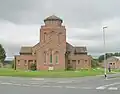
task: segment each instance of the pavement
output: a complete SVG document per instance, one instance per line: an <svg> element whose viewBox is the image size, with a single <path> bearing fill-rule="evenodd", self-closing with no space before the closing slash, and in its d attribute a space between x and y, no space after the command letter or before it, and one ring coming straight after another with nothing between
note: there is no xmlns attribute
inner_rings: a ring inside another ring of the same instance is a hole
<svg viewBox="0 0 120 94"><path fill-rule="evenodd" d="M120 94L120 73L116 74L109 74L107 79L105 79L103 75L99 76L90 77L72 78L32 78L14 77L7 77L1 76L0 79L0 94Z"/></svg>

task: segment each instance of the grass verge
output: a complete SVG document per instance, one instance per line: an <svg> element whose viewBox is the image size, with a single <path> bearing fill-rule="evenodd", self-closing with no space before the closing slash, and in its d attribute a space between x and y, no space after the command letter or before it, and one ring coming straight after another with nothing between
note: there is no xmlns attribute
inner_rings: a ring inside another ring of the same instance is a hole
<svg viewBox="0 0 120 94"><path fill-rule="evenodd" d="M57 78L59 77L62 78L77 77L91 76L100 75L104 74L104 70L102 69L95 69L87 70L73 71L49 71L51 72L45 71L30 71L16 70L16 71L12 69L3 68L1 69L0 70L0 76L6 76L21 77L42 77Z"/></svg>

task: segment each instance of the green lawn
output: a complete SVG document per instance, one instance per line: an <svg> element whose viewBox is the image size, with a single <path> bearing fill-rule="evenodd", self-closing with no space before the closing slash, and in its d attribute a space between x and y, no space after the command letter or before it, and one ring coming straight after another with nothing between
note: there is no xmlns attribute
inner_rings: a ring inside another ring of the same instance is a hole
<svg viewBox="0 0 120 94"><path fill-rule="evenodd" d="M76 77L91 76L100 75L104 74L104 70L102 69L92 69L88 71L89 70L74 71L59 71L61 70L57 71L49 71L51 72L45 71L30 71L16 70L16 71L12 69L2 68L0 70L0 76L12 76L27 77L53 77L54 78L59 77L63 78L64 77Z"/></svg>

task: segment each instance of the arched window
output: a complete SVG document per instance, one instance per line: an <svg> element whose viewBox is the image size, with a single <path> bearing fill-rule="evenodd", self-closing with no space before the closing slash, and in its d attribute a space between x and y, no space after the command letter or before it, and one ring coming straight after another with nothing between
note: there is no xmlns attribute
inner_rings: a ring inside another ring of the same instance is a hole
<svg viewBox="0 0 120 94"><path fill-rule="evenodd" d="M55 63L58 64L59 64L59 55L58 51L56 51L55 56Z"/></svg>
<svg viewBox="0 0 120 94"><path fill-rule="evenodd" d="M44 52L44 64L48 63L46 61L46 52Z"/></svg>
<svg viewBox="0 0 120 94"><path fill-rule="evenodd" d="M58 64L58 56L56 54L56 64Z"/></svg>
<svg viewBox="0 0 120 94"><path fill-rule="evenodd" d="M52 64L52 50L50 48L50 64Z"/></svg>

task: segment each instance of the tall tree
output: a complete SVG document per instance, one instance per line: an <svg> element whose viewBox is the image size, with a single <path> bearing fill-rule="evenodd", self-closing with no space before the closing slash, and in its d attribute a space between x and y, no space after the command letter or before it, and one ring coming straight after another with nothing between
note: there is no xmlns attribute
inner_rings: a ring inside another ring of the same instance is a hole
<svg viewBox="0 0 120 94"><path fill-rule="evenodd" d="M117 52L113 54L115 55L113 56L119 56L119 53Z"/></svg>
<svg viewBox="0 0 120 94"><path fill-rule="evenodd" d="M120 52L115 52L117 53L106 53L106 58L108 58L114 56L120 56ZM100 55L98 59L100 63L101 62L104 60L104 55L101 55L101 57Z"/></svg>
<svg viewBox="0 0 120 94"><path fill-rule="evenodd" d="M6 57L6 53L4 49L0 43L0 62L3 63Z"/></svg>
<svg viewBox="0 0 120 94"><path fill-rule="evenodd" d="M99 56L98 61L101 62L104 60L104 55L100 55L102 56Z"/></svg>

